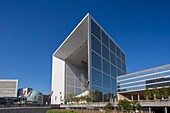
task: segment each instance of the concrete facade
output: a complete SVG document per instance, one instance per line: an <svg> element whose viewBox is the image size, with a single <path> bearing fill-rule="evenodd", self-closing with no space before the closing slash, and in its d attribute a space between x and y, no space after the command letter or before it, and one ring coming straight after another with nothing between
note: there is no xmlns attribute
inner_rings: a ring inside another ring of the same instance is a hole
<svg viewBox="0 0 170 113"><path fill-rule="evenodd" d="M18 80L14 80L0 79L0 97L17 97L18 82Z"/></svg>

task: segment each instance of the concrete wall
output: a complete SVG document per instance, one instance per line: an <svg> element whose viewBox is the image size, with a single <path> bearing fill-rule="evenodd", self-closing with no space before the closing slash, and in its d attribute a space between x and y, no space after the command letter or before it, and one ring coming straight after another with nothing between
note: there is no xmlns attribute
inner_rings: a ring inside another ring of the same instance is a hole
<svg viewBox="0 0 170 113"><path fill-rule="evenodd" d="M3 79L0 79L0 97L17 97L18 82L18 80Z"/></svg>
<svg viewBox="0 0 170 113"><path fill-rule="evenodd" d="M52 69L52 89L50 89L54 92L53 93L51 97L51 104L61 104L61 100L64 100L65 86L65 61L55 57L56 56L53 56Z"/></svg>
<svg viewBox="0 0 170 113"><path fill-rule="evenodd" d="M45 112L51 108L49 107L19 107L21 108L17 107L19 108L15 107L17 108L0 108L0 113L47 113Z"/></svg>
<svg viewBox="0 0 170 113"><path fill-rule="evenodd" d="M170 100L149 100L147 101L140 101L141 106L144 107L152 106L155 107L166 107L164 106L169 107L170 107Z"/></svg>

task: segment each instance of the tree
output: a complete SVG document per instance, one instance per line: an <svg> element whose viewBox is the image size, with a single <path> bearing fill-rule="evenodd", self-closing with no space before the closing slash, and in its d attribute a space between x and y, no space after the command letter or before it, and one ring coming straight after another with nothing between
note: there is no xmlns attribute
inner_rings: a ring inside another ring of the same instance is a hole
<svg viewBox="0 0 170 113"><path fill-rule="evenodd" d="M168 98L170 98L170 87L167 88L168 92Z"/></svg>
<svg viewBox="0 0 170 113"><path fill-rule="evenodd" d="M84 96L84 98L88 104L91 100L90 96L86 95L88 96Z"/></svg>
<svg viewBox="0 0 170 113"><path fill-rule="evenodd" d="M74 94L68 94L67 97L67 102L73 102L74 98Z"/></svg>
<svg viewBox="0 0 170 113"><path fill-rule="evenodd" d="M166 87L165 89L165 86L163 86L160 91L160 93L161 97L166 99L166 97L167 99L169 95L169 91Z"/></svg>
<svg viewBox="0 0 170 113"><path fill-rule="evenodd" d="M135 111L140 109L141 107L140 103L136 100L131 102L132 109L135 113Z"/></svg>
<svg viewBox="0 0 170 113"><path fill-rule="evenodd" d="M99 91L95 90L90 91L91 94L91 98L93 102L97 102L100 101L100 95L101 95Z"/></svg>
<svg viewBox="0 0 170 113"><path fill-rule="evenodd" d="M160 99L160 95L159 91L155 85L153 88L153 89L152 93L153 91L154 100L158 99L159 97Z"/></svg>
<svg viewBox="0 0 170 113"><path fill-rule="evenodd" d="M80 100L80 98L78 97L73 97L73 102L74 102L78 103Z"/></svg>
<svg viewBox="0 0 170 113"><path fill-rule="evenodd" d="M144 94L144 98L147 100L151 98L151 93L148 88L146 88Z"/></svg>
<svg viewBox="0 0 170 113"><path fill-rule="evenodd" d="M138 111L141 107L140 103L136 100L135 101L121 100L117 103L119 104L117 105L119 110L121 110L123 112L129 112L127 113L132 112L130 111L136 112L137 109Z"/></svg>
<svg viewBox="0 0 170 113"><path fill-rule="evenodd" d="M129 112L133 109L132 108L130 101L126 100L120 100L118 103L117 107L119 107L117 108L123 112Z"/></svg>
<svg viewBox="0 0 170 113"><path fill-rule="evenodd" d="M112 103L108 102L110 103L107 103L104 107L105 110L110 110L114 108L112 107L114 107Z"/></svg>

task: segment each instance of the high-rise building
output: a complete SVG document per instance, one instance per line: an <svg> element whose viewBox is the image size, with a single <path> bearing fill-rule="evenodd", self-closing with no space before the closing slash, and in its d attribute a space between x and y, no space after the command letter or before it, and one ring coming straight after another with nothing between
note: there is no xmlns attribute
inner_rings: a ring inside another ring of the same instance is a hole
<svg viewBox="0 0 170 113"><path fill-rule="evenodd" d="M96 21L94 19L91 15L87 14L83 19L71 33L61 45L53 54L52 67L52 91L51 104L61 104L68 94L73 94L78 95L88 90L89 91L95 90L99 92L100 95L97 101L103 102L104 101L109 101L117 94L116 81L116 77L123 74L126 74L126 57L124 52Z"/></svg>

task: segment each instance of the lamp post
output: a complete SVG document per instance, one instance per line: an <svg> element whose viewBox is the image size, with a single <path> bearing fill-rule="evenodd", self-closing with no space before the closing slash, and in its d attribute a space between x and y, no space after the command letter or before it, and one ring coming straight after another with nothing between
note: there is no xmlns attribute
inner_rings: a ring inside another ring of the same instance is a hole
<svg viewBox="0 0 170 113"><path fill-rule="evenodd" d="M116 105L117 101L115 95L114 97L114 112L116 112Z"/></svg>
<svg viewBox="0 0 170 113"><path fill-rule="evenodd" d="M43 98L43 94L44 90L42 90L42 97L41 100L42 98L41 102L43 106L44 105Z"/></svg>

